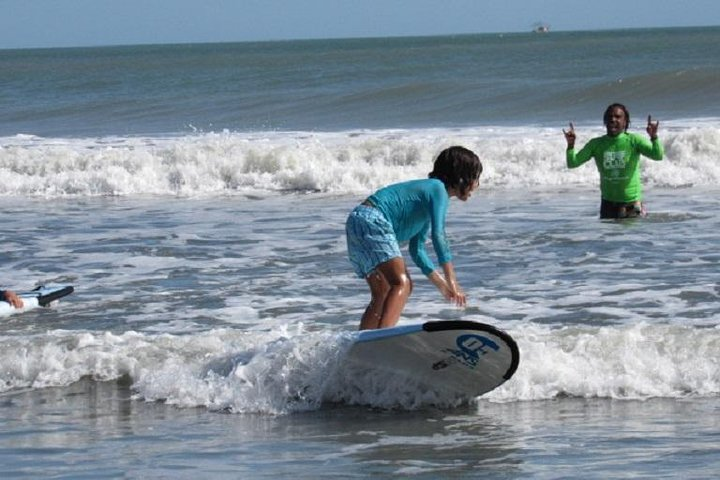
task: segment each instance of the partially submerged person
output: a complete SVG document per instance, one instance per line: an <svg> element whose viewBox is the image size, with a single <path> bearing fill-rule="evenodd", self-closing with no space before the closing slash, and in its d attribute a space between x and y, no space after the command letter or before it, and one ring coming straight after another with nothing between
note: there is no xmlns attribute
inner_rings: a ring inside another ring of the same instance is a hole
<svg viewBox="0 0 720 480"><path fill-rule="evenodd" d="M352 211L346 222L348 252L350 260L358 277L365 279L370 289L371 299L362 317L360 325L360 330L392 327L397 323L412 290L412 281L400 250L400 243L408 241L410 255L414 262L436 287L445 298L459 306L466 305L466 297L456 278L450 249L445 234L445 219L450 198L455 197L465 202L479 186L479 178L482 172L482 165L477 155L464 147L454 146L442 151L435 160L433 169L428 178L408 181L387 186L374 193ZM442 269L442 274L437 271L424 246L429 233L433 247Z"/></svg>
<svg viewBox="0 0 720 480"><path fill-rule="evenodd" d="M648 116L646 130L650 138L649 141L640 135L626 132L630 122L630 116L625 106L616 102L607 107L603 117L607 135L591 139L577 154L574 149L576 136L572 122L568 131L563 130L567 144L566 161L568 168L576 168L594 157L600 176L601 201L600 212L600 219L615 219L644 216L646 212L642 199L642 184L640 178L640 155L659 161L663 159L664 151L657 135L660 122L652 122L651 116Z"/></svg>
<svg viewBox="0 0 720 480"><path fill-rule="evenodd" d="M24 305L23 300L14 292L9 290L0 291L0 299L7 302L16 308L22 308Z"/></svg>

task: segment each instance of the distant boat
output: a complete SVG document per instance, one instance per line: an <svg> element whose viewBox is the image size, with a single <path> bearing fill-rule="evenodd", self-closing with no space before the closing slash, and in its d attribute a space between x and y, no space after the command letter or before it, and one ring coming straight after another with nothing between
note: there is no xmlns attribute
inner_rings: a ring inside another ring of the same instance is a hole
<svg viewBox="0 0 720 480"><path fill-rule="evenodd" d="M550 30L549 24L539 23L534 26L533 32L536 33L548 33Z"/></svg>

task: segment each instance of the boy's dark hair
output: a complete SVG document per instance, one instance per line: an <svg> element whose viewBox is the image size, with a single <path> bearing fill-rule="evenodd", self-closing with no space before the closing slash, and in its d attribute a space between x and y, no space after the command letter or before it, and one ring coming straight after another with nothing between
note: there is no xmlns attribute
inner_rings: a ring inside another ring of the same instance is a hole
<svg viewBox="0 0 720 480"><path fill-rule="evenodd" d="M453 146L444 150L439 154L434 163L433 171L429 173L428 177L439 179L444 183L446 188L453 188L461 194L465 194L468 190L472 189L475 183L479 178L483 169L482 165L477 155L470 150L460 146Z"/></svg>
<svg viewBox="0 0 720 480"><path fill-rule="evenodd" d="M603 117L603 122L605 126L609 123L612 113L615 108L619 108L623 110L626 118L626 131L630 124L630 115L627 109L623 104L618 103L614 103L609 105L605 111Z"/></svg>

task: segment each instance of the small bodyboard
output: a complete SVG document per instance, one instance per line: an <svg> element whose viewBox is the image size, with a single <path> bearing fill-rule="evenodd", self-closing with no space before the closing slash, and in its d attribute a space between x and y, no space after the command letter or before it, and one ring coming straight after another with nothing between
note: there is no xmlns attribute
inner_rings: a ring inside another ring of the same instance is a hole
<svg viewBox="0 0 720 480"><path fill-rule="evenodd" d="M74 290L74 286L40 286L31 291L18 293L18 297L22 298L24 304L22 308L15 308L9 303L5 301L0 301L0 318L14 314L23 312L34 309L38 307L46 307L58 299L71 294Z"/></svg>
<svg viewBox="0 0 720 480"><path fill-rule="evenodd" d="M509 334L490 325L471 321L433 321L420 324L394 327L383 329L361 331L348 351L347 361L356 366L392 372L439 391L443 391L471 398L482 395L498 387L511 378L519 365L519 352L516 342Z"/></svg>

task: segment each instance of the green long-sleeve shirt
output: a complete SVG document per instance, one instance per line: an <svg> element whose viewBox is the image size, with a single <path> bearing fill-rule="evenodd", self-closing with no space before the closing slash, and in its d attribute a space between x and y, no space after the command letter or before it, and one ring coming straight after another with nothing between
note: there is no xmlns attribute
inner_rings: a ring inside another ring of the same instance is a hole
<svg viewBox="0 0 720 480"><path fill-rule="evenodd" d="M576 168L594 157L600 176L600 183L601 197L605 200L613 202L626 203L642 200L642 185L640 179L640 155L659 161L663 159L664 153L662 145L658 139L650 141L638 134L624 132L614 137L607 135L591 139L577 154L573 148L567 150L566 155L567 168Z"/></svg>

